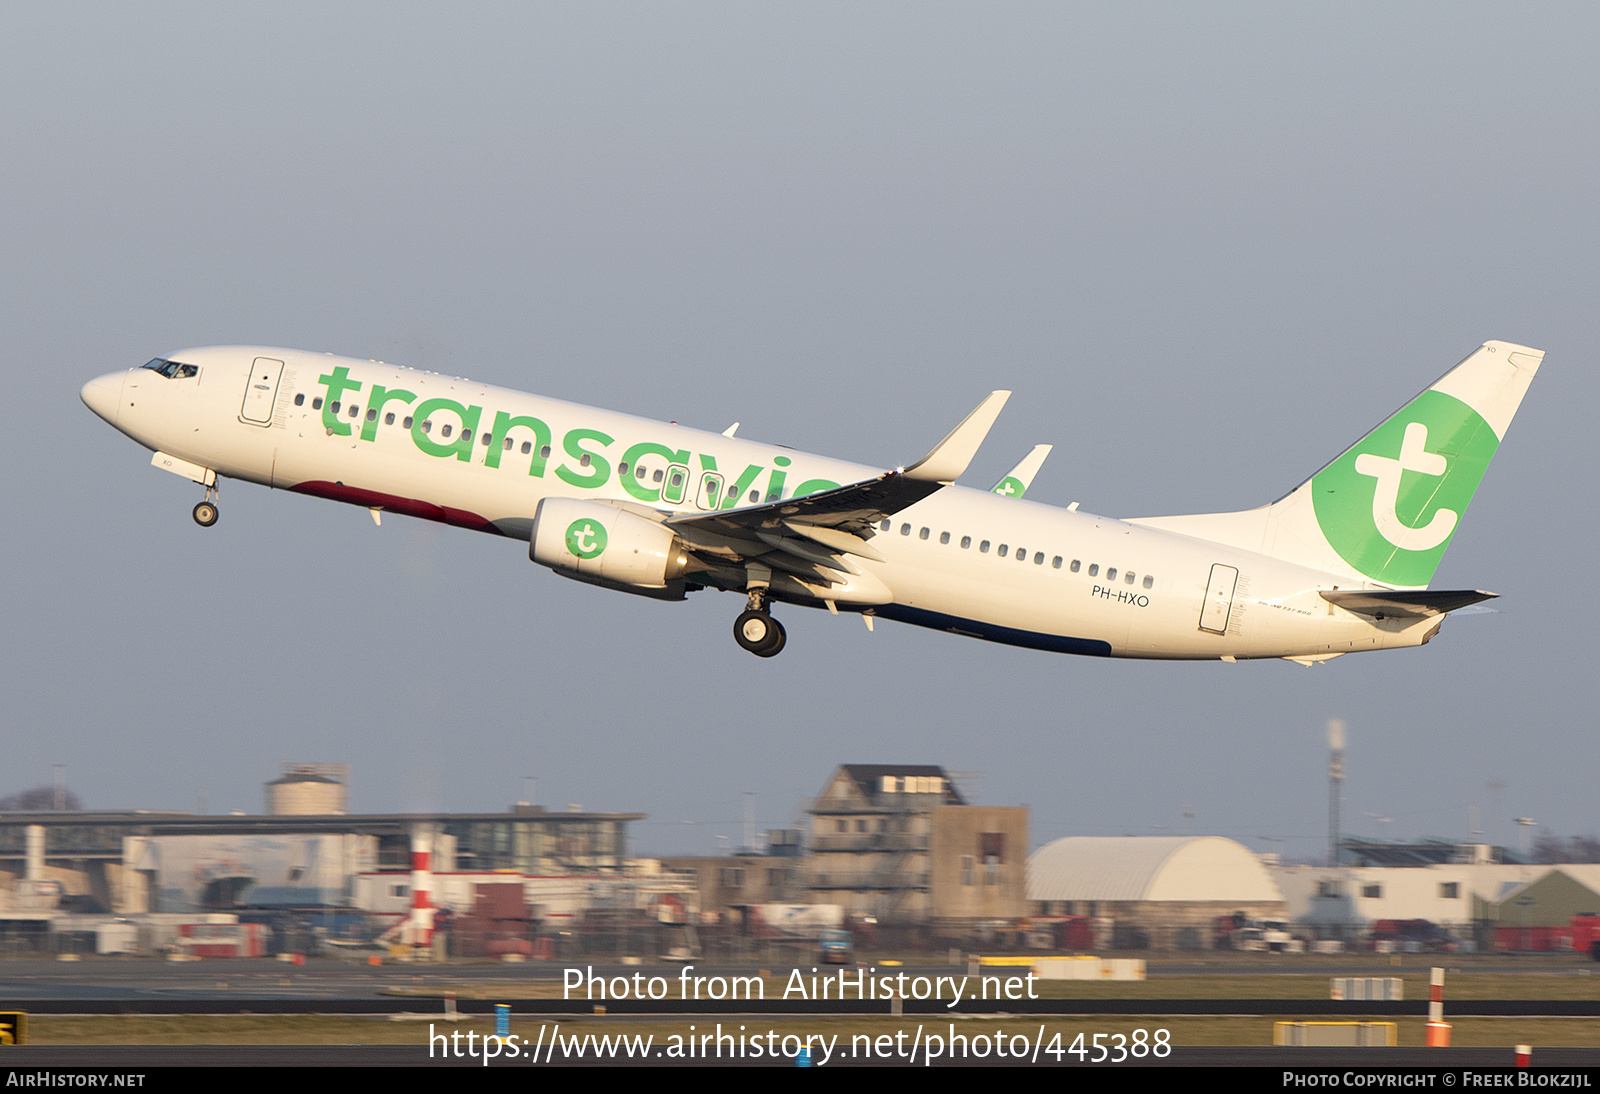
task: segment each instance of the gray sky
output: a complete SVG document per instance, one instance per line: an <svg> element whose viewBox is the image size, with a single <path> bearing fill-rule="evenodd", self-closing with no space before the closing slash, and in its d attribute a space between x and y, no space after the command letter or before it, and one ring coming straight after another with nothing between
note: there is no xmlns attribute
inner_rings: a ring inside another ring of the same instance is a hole
<svg viewBox="0 0 1600 1094"><path fill-rule="evenodd" d="M649 812L634 841L641 852L707 851L742 834L743 792L756 792L759 827L787 826L837 762L933 763L983 773L979 802L1032 805L1033 837L1178 831L1189 804L1195 830L1315 857L1325 841L1324 720L1349 722L1346 830L1378 837L1466 836L1472 802L1501 843L1527 815L1563 834L1595 831L1593 624L1579 614L1596 538L1592 444L1596 392L1598 12L1590 5L1028 5L850 4L151 5L10 5L0 17L0 220L10 446L4 489L3 793L50 781L56 762L90 808L162 808L261 809L261 787L286 759L349 761L355 810L501 810L535 777L542 804ZM986 486L1037 442L1057 446L1030 497L1120 516L1246 508L1279 496L1489 337L1545 348L1546 361L1435 582L1501 592L1501 614L1452 619L1428 648L1349 657L1309 671L1283 662L1174 664L1061 657L789 608L787 651L761 662L730 640L737 598L706 592L673 606L582 587L532 565L516 543L292 495L225 483L217 528L191 523L199 488L148 467L148 455L78 403L87 378L189 346L246 341L375 357L612 408L888 466L917 458L993 387L1017 390L966 481Z"/></svg>

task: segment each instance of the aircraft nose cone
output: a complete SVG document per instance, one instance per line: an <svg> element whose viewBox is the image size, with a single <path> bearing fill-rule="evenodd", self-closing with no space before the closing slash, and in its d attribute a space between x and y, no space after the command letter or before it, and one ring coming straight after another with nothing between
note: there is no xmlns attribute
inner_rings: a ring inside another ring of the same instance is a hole
<svg viewBox="0 0 1600 1094"><path fill-rule="evenodd" d="M102 376L92 380L83 386L80 393L82 400L92 411L112 425L116 425L121 396L124 373L119 372Z"/></svg>

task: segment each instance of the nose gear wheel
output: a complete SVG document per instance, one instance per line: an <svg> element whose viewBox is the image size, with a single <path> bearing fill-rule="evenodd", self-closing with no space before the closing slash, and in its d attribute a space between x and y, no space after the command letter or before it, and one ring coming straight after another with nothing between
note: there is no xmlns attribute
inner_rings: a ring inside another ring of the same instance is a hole
<svg viewBox="0 0 1600 1094"><path fill-rule="evenodd" d="M202 527L210 527L218 521L219 512L217 504L218 490L214 483L206 485L206 493L205 500L197 504L192 511L192 516L196 523Z"/></svg>

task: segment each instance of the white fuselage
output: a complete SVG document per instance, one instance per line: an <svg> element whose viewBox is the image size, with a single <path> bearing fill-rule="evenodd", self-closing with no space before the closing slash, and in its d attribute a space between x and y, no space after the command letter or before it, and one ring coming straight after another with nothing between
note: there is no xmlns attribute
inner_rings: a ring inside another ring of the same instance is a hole
<svg viewBox="0 0 1600 1094"><path fill-rule="evenodd" d="M172 358L198 367L198 375L171 378L143 368L110 374L85 387L84 400L118 429L152 450L224 476L526 539L541 499L563 497L615 502L670 515L727 509L818 492L880 475L882 470L757 442L548 399L452 377L324 354L254 347L218 347L187 351ZM836 607L1035 648L1126 657L1194 659L1319 656L1421 644L1438 628L1440 618L1375 620L1331 605L1318 592L1364 584L1224 545L1114 519L951 485L898 513L869 541L883 561L853 558L860 573L828 595Z"/></svg>

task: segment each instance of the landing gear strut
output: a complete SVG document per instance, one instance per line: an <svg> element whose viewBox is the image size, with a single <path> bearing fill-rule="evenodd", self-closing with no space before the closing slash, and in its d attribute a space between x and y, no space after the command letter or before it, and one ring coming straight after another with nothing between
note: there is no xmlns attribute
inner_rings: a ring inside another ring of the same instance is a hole
<svg viewBox="0 0 1600 1094"><path fill-rule="evenodd" d="M210 527L217 522L219 514L218 507L215 501L217 494L215 485L206 487L206 499L196 505L192 511L193 518L197 524L203 527Z"/></svg>
<svg viewBox="0 0 1600 1094"><path fill-rule="evenodd" d="M781 651L786 643L786 633L780 622L772 617L765 603L767 586L763 584L752 584L748 591L747 610L739 615L734 624L734 637L742 648L760 657L773 657Z"/></svg>

